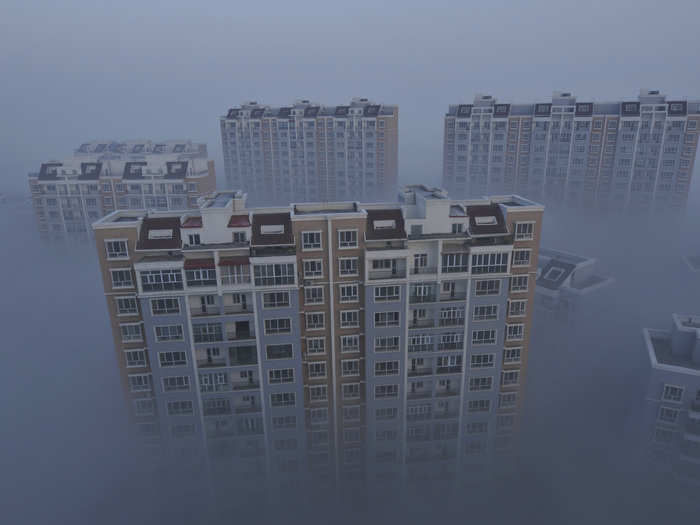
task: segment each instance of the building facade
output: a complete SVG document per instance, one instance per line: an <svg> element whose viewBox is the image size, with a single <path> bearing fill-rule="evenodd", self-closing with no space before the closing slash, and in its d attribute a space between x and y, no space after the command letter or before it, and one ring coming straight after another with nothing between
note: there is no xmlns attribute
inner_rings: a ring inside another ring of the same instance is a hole
<svg viewBox="0 0 700 525"><path fill-rule="evenodd" d="M230 109L220 120L226 182L228 187L241 189L249 194L250 201L267 205L272 204L287 205L291 202L317 202L355 199L373 201L393 199L397 191L398 165L398 106L377 104L363 98L354 98L349 105L323 106L303 99L287 107L271 107L252 102Z"/></svg>
<svg viewBox="0 0 700 525"><path fill-rule="evenodd" d="M643 333L648 357L649 382L647 387L644 435L647 440L652 461L656 466L684 480L700 483L700 320L699 316L673 314L671 330L645 329Z"/></svg>
<svg viewBox="0 0 700 525"><path fill-rule="evenodd" d="M512 451L527 369L532 309L543 207L517 196L472 200L451 200L443 190L409 185L394 203L347 202L294 204L280 208L249 208L243 192L219 192L200 198L199 209L186 212L116 211L93 224L124 391L141 434L175 449L188 442L202 448L213 463L228 465L232 457L249 465L251 475L270 474L294 484L302 477L353 482L444 478L482 469L493 456Z"/></svg>
<svg viewBox="0 0 700 525"><path fill-rule="evenodd" d="M658 91L642 90L636 101L580 102L570 93L554 92L551 102L530 104L502 104L489 95L478 95L472 104L451 105L444 121L443 186L454 196L473 196L516 192L554 207L639 210L680 211L685 209L697 147L700 124L700 101L669 100Z"/></svg>
<svg viewBox="0 0 700 525"><path fill-rule="evenodd" d="M41 237L48 239L87 239L92 231L89 224L115 210L138 209L169 210L183 210L195 207L198 197L216 189L216 180L213 161L208 160L206 145L184 141L152 142L148 141L109 142L97 141L82 144L68 160L43 162L38 173L29 174L30 190Z"/></svg>

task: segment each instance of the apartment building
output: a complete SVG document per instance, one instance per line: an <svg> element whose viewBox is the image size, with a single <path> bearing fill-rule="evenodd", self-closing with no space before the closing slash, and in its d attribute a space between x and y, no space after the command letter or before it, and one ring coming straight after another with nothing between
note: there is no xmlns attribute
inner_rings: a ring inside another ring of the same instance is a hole
<svg viewBox="0 0 700 525"><path fill-rule="evenodd" d="M353 98L349 105L325 106L302 99L286 107L275 107L249 102L230 109L220 120L225 172L227 187L241 189L249 195L251 201L263 205L276 204L287 205L291 202L333 201L354 199L372 201L394 198L397 190L398 168L398 106L378 104L364 98Z"/></svg>
<svg viewBox="0 0 700 525"><path fill-rule="evenodd" d="M559 250L540 248L539 253L535 297L535 305L538 320L555 320L565 322L574 321L580 312L587 310L591 305L587 299L594 292L610 285L615 281L612 277L599 273L597 259L582 256Z"/></svg>
<svg viewBox="0 0 700 525"><path fill-rule="evenodd" d="M250 208L242 191L217 192L200 198L198 210L175 212L117 210L93 224L124 391L138 429L152 439L176 449L186 442L204 448L214 464L235 458L251 466L246 475L271 474L294 485L301 477L345 482L450 476L484 465L493 455L511 450L525 381L543 207L516 195L457 201L435 187L407 186L393 203L336 202L292 204L284 207Z"/></svg>
<svg viewBox="0 0 700 525"><path fill-rule="evenodd" d="M644 430L652 460L658 467L683 479L700 483L700 316L672 314L671 330L644 329L643 333L648 356L649 370L649 380L646 395L645 426Z"/></svg>
<svg viewBox="0 0 700 525"><path fill-rule="evenodd" d="M700 100L670 100L658 91L642 89L636 101L602 102L580 101L571 93L555 92L549 102L530 104L501 103L489 95L476 95L473 104L450 105L444 121L443 186L454 196L476 196L485 194L514 192L542 202L551 207L643 211L683 211L686 205L697 147L700 124Z"/></svg>
<svg viewBox="0 0 700 525"><path fill-rule="evenodd" d="M85 143L76 149L71 157L65 160L42 163L39 172L29 174L29 185L40 234L44 239L68 239L87 240L92 232L89 224L115 210L141 209L166 210L183 210L196 207L198 197L216 189L216 181L213 161L208 160L206 144L183 141L171 141L157 142L139 140L126 142L98 141Z"/></svg>

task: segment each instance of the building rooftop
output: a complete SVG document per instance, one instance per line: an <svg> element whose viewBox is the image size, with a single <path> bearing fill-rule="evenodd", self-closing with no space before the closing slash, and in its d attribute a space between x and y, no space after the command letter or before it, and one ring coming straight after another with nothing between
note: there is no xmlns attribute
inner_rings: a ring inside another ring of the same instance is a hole
<svg viewBox="0 0 700 525"><path fill-rule="evenodd" d="M614 282L612 278L595 273L597 262L595 258L588 258L567 252L544 248L540 248L538 258L538 268L536 285L540 291L547 290L551 292L556 292L563 289L579 294L584 294Z"/></svg>
<svg viewBox="0 0 700 525"><path fill-rule="evenodd" d="M407 238L404 226L404 219L400 209L373 209L367 211L367 217L366 240L380 240L403 239Z"/></svg>
<svg viewBox="0 0 700 525"><path fill-rule="evenodd" d="M256 213L253 215L252 230L252 246L294 245L294 238L291 225L290 213Z"/></svg>
<svg viewBox="0 0 700 525"><path fill-rule="evenodd" d="M644 329L644 335L652 367L665 369L677 372L685 372L700 376L700 316L684 314L673 314L671 329L667 330Z"/></svg>

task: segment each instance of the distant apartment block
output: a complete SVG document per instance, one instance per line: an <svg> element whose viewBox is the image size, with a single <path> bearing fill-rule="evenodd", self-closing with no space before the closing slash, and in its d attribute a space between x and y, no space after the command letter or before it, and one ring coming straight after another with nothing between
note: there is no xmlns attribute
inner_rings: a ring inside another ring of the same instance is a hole
<svg viewBox="0 0 700 525"><path fill-rule="evenodd" d="M251 201L265 205L276 204L287 205L291 202L328 201L353 199L375 201L394 198L397 190L398 154L398 106L378 104L363 98L353 98L349 105L326 106L302 100L286 107L273 107L251 102L230 109L220 122L226 181L228 187L246 191Z"/></svg>
<svg viewBox="0 0 700 525"><path fill-rule="evenodd" d="M29 174L29 184L40 233L46 239L87 239L92 231L89 224L113 211L130 209L183 210L196 207L197 197L215 190L216 184L213 161L208 160L206 144L178 141L154 142L150 141L98 142L83 143L68 160L43 162L38 173Z"/></svg>
<svg viewBox="0 0 700 525"><path fill-rule="evenodd" d="M649 366L649 380L647 392L645 428L652 458L657 466L681 478L700 483L700 316L673 314L671 330L644 329L644 334Z"/></svg>
<svg viewBox="0 0 700 525"><path fill-rule="evenodd" d="M571 93L555 92L550 102L527 104L502 103L488 95L478 95L472 104L451 105L444 122L443 185L453 196L474 196L514 192L558 208L589 208L609 210L666 211L681 211L685 209L697 148L700 117L700 100L669 100L658 91L641 90L637 101L581 102Z"/></svg>
<svg viewBox="0 0 700 525"><path fill-rule="evenodd" d="M597 262L596 258L589 258L558 250L540 248L539 252L535 296L535 305L538 319L555 319L561 321L575 320L578 312L587 309L587 298L593 292L612 284L613 278L598 273Z"/></svg>
<svg viewBox="0 0 700 525"><path fill-rule="evenodd" d="M167 447L200 442L214 464L230 465L223 458L249 462L249 475L270 474L276 480L305 474L331 480L382 480L426 477L426 467L448 477L484 464L491 456L510 452L518 425L528 358L532 309L543 207L517 196L463 200L450 199L443 190L408 185L392 203L341 202L294 204L277 208L250 208L243 192L218 192L199 198L199 209L183 212L116 210L93 225L124 391L139 431Z"/></svg>

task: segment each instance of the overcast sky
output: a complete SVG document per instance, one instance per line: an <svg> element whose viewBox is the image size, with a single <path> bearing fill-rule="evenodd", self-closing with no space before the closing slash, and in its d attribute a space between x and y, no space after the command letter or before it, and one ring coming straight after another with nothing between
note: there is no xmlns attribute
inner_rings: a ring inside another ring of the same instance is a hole
<svg viewBox="0 0 700 525"><path fill-rule="evenodd" d="M220 174L223 170L217 118L230 106L248 100L284 105L299 97L334 105L357 95L400 106L400 180L438 182L441 170L442 116L449 103L471 101L476 93L489 93L508 101L546 100L556 88L573 91L581 100L635 97L640 87L657 88L674 97L700 97L698 57L700 2L687 0L660 2L651 0L578 2L559 0L465 2L461 1L341 2L321 1L291 2L171 1L164 2L80 0L51 1L3 0L0 11L0 188L26 189L26 172L38 170L40 161L67 156L81 141L98 138L189 138L207 142Z"/></svg>

